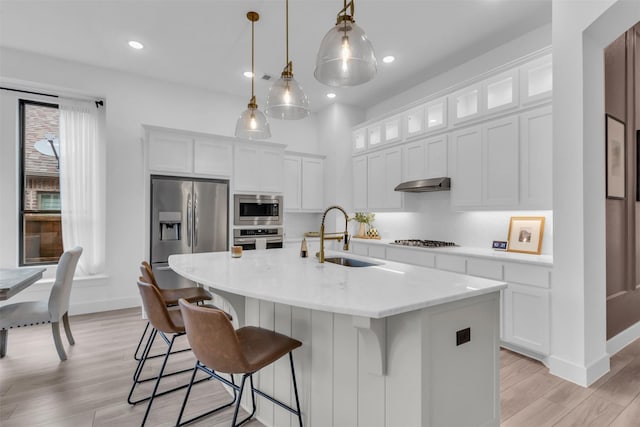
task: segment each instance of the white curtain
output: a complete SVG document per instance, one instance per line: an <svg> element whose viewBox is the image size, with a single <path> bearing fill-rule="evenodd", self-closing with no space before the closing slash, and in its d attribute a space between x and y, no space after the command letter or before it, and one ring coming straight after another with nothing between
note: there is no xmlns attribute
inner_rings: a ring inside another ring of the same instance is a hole
<svg viewBox="0 0 640 427"><path fill-rule="evenodd" d="M59 104L60 130L60 188L63 244L65 249L81 246L84 250L77 267L81 274L92 275L103 273L105 268L105 159L106 153L103 131L104 127L103 118L95 102L65 99L61 99Z"/></svg>

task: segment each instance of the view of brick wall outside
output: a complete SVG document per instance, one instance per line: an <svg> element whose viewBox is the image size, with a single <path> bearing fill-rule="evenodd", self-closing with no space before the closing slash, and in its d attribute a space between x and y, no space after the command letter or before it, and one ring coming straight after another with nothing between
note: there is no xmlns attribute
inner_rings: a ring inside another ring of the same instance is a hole
<svg viewBox="0 0 640 427"><path fill-rule="evenodd" d="M58 195L60 191L58 163L55 156L50 156L40 153L35 147L36 142L45 138L48 133L58 138L59 132L59 109L33 104L25 104L24 115L24 175L25 179L24 188L24 211L36 211L48 207L41 205L40 196L45 194L52 195ZM63 250L60 214L25 213L24 217L23 240L23 264L44 263L57 262Z"/></svg>

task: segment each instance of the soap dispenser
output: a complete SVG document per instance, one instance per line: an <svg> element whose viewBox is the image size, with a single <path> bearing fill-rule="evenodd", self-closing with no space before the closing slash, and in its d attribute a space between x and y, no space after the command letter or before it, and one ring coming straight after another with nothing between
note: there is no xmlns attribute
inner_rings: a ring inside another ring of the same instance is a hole
<svg viewBox="0 0 640 427"><path fill-rule="evenodd" d="M306 238L303 238L301 245L300 252L300 257L304 258L308 257L308 250L307 245Z"/></svg>

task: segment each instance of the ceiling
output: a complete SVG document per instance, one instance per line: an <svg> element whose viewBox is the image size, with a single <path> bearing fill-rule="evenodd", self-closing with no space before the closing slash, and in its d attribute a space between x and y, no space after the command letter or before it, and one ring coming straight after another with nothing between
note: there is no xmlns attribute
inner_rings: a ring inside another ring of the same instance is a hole
<svg viewBox="0 0 640 427"><path fill-rule="evenodd" d="M262 15L255 26L256 95L259 106L264 106L270 83L259 78L266 73L277 79L285 63L285 0L222 1L188 0L0 0L0 46L18 49L240 96L250 100L250 80L241 75L251 66L251 26L245 15L251 9ZM316 54L322 37L335 23L335 16L344 3L338 0L289 0L289 48L295 76L309 97L312 110L317 111L336 101L366 108L429 78L551 21L551 0L355 0L355 18L373 44L378 60L378 74L374 80L356 87L331 89L317 82L313 76ZM138 40L146 46L142 51L136 51L127 46L128 40ZM397 60L391 64L383 64L381 58L393 54ZM338 94L333 102L325 97L330 90Z"/></svg>

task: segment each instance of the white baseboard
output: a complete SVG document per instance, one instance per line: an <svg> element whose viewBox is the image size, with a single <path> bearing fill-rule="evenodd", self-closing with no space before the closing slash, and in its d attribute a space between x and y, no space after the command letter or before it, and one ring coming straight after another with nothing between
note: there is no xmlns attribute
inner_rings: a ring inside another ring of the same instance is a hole
<svg viewBox="0 0 640 427"><path fill-rule="evenodd" d="M609 356L610 355L606 354L588 366L579 365L569 361L553 356L548 357L548 364L550 373L564 379L572 382L583 387L587 387L592 384L598 379L609 371L610 367Z"/></svg>
<svg viewBox="0 0 640 427"><path fill-rule="evenodd" d="M610 356L612 356L637 339L640 338L640 322L638 322L618 334L607 341L607 351Z"/></svg>
<svg viewBox="0 0 640 427"><path fill-rule="evenodd" d="M127 298L119 298L110 300L106 300L90 302L77 303L70 306L69 313L71 315L87 314L135 307L140 307L140 297L129 297Z"/></svg>

